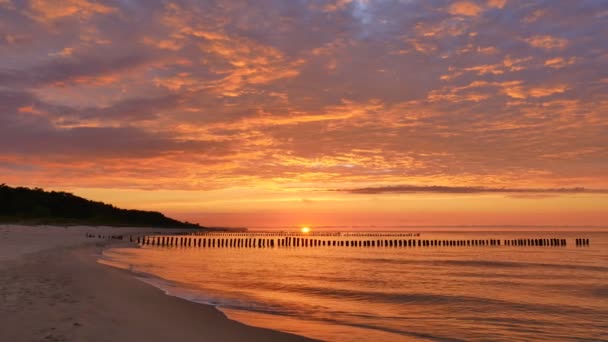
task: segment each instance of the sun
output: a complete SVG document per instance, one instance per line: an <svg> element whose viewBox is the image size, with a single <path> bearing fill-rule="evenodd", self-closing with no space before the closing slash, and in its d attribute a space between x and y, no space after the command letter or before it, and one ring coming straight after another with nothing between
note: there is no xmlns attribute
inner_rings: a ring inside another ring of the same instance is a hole
<svg viewBox="0 0 608 342"><path fill-rule="evenodd" d="M310 228L308 227L302 227L301 230L302 233L306 233L305 234L310 232Z"/></svg>

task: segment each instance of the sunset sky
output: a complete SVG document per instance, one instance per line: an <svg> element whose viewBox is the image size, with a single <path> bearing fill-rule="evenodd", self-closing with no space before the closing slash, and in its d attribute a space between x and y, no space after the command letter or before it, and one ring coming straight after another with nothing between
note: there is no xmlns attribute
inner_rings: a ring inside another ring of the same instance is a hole
<svg viewBox="0 0 608 342"><path fill-rule="evenodd" d="M90 0L0 0L0 183L66 191L128 208L159 210L171 216L208 225L247 226L360 225L608 225L608 0L497 0L463 1L417 0L228 0L224 1Z"/></svg>

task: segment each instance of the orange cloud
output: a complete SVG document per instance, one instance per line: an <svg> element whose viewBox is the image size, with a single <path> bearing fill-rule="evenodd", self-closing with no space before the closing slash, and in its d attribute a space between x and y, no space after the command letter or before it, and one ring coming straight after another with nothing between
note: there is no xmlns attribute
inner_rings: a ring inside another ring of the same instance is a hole
<svg viewBox="0 0 608 342"><path fill-rule="evenodd" d="M260 85L287 78L291 78L299 75L298 67L305 62L301 59L290 60L279 49L259 43L249 38L225 32L221 27L208 26L201 22L191 13L174 3L167 3L161 21L166 26L172 30L170 34L172 40L155 40L148 38L143 41L147 44L170 50L178 50L187 45L196 46L201 52L200 63L204 65L219 64L218 62L223 62L229 65L213 70L217 75L222 75L221 79L211 82L201 81L196 89L209 89L228 97L239 96L245 87L252 85ZM170 89L180 89L176 78L159 78L153 80L157 85L162 84L168 85ZM196 84L196 78L192 75L187 82L190 86Z"/></svg>
<svg viewBox="0 0 608 342"><path fill-rule="evenodd" d="M568 59L565 59L561 57L557 57L555 58L549 59L545 61L544 65L548 67L556 69L560 69L573 64L576 62L576 57L572 57Z"/></svg>
<svg viewBox="0 0 608 342"><path fill-rule="evenodd" d="M504 73L504 69L503 71L502 66L503 65L497 64L493 65L481 65L464 69L464 70L477 72L478 75L491 74L495 75L499 75Z"/></svg>
<svg viewBox="0 0 608 342"><path fill-rule="evenodd" d="M142 41L145 45L153 46L159 49L169 50L173 51L177 51L181 49L182 48L182 44L174 40L166 39L157 40L153 38L149 37L144 37Z"/></svg>
<svg viewBox="0 0 608 342"><path fill-rule="evenodd" d="M159 87L161 86L173 91L177 91L183 88L194 90L198 87L202 86L203 82L196 79L192 77L190 73L184 73L180 73L174 76L168 77L156 77L154 80L154 84Z"/></svg>
<svg viewBox="0 0 608 342"><path fill-rule="evenodd" d="M29 106L23 106L18 108L18 112L23 114L36 115L44 115L46 114L33 106L31 105Z"/></svg>
<svg viewBox="0 0 608 342"><path fill-rule="evenodd" d="M574 150L566 151L561 151L557 153L547 153L540 156L542 158L552 159L573 160L577 159L586 155L599 153L598 152L603 152L603 148L593 147L589 147L587 148L583 148Z"/></svg>
<svg viewBox="0 0 608 342"><path fill-rule="evenodd" d="M469 101L472 102L479 102L488 98L489 98L488 89L496 84L484 81L474 81L467 85L458 87L443 87L437 90L432 90L427 96L427 100L431 102L445 101L457 103Z"/></svg>
<svg viewBox="0 0 608 342"><path fill-rule="evenodd" d="M525 99L529 97L536 98L544 97L565 92L569 88L565 85L560 85L541 87L524 87L521 81L515 81L513 82L508 82L503 84L503 92L507 95L513 98L520 99Z"/></svg>
<svg viewBox="0 0 608 342"><path fill-rule="evenodd" d="M491 55L496 54L499 52L499 49L495 47L491 46L487 46L489 47L478 47L477 50L479 53Z"/></svg>
<svg viewBox="0 0 608 342"><path fill-rule="evenodd" d="M546 10L542 9L539 9L535 10L526 16L522 19L523 22L529 24L535 22L546 15Z"/></svg>
<svg viewBox="0 0 608 342"><path fill-rule="evenodd" d="M247 39L225 36L206 42L200 43L199 47L202 52L214 55L230 63L231 67L221 73L228 74L219 81L214 83L218 91L223 93L228 96L239 93L246 85L265 84L279 79L295 77L299 74L297 67L303 64L303 60L288 61L280 51L274 48L258 44Z"/></svg>
<svg viewBox="0 0 608 342"><path fill-rule="evenodd" d="M540 97L544 97L565 92L568 88L566 85L555 85L557 86L539 87L535 87L531 88L528 90L529 96L537 98Z"/></svg>
<svg viewBox="0 0 608 342"><path fill-rule="evenodd" d="M523 81L488 82L486 81L473 81L467 85L458 87L453 87L445 86L440 89L431 91L427 96L427 100L431 102L444 101L460 102L467 101L478 102L482 100L488 99L495 90L494 89L499 88L502 93L512 98L518 99L537 98L546 97L551 95L563 93L568 90L568 86L561 84L550 86L525 86Z"/></svg>
<svg viewBox="0 0 608 342"><path fill-rule="evenodd" d="M505 5L507 2L507 0L488 0L488 6L494 8L498 8L502 9Z"/></svg>
<svg viewBox="0 0 608 342"><path fill-rule="evenodd" d="M413 47L415 51L424 54L428 54L436 52L438 48L436 44L437 43L425 41L420 39L412 38L408 38L404 41L409 44ZM410 51L405 50L401 50L399 54L406 54Z"/></svg>
<svg viewBox="0 0 608 342"><path fill-rule="evenodd" d="M329 3L324 6L323 9L324 12L334 12L340 10L341 10L348 6L354 0L336 0L334 1Z"/></svg>
<svg viewBox="0 0 608 342"><path fill-rule="evenodd" d="M80 36L80 41L87 45L108 45L112 43L108 37L103 37L98 28L93 26L86 26L88 27L83 27L79 30Z"/></svg>
<svg viewBox="0 0 608 342"><path fill-rule="evenodd" d="M453 4L449 6L448 11L451 15L470 16L476 16L480 14L483 10L480 6L472 2L466 1L460 1Z"/></svg>
<svg viewBox="0 0 608 342"><path fill-rule="evenodd" d="M556 49L564 49L568 45L568 41L565 39L555 37L547 35L536 35L524 40L533 47L549 50Z"/></svg>
<svg viewBox="0 0 608 342"><path fill-rule="evenodd" d="M52 53L49 53L49 56L70 57L73 54L74 50L75 49L71 48L65 47L67 48L64 48L60 51Z"/></svg>
<svg viewBox="0 0 608 342"><path fill-rule="evenodd" d="M30 0L30 8L31 12L36 19L43 21L52 21L68 17L77 17L81 19L85 19L96 14L107 14L118 11L116 10L118 9L95 2L91 2L87 0Z"/></svg>
<svg viewBox="0 0 608 342"><path fill-rule="evenodd" d="M503 61L503 65L511 71L518 71L525 70L527 67L524 65L528 62L532 60L532 57L518 58L511 58L510 56L506 56Z"/></svg>

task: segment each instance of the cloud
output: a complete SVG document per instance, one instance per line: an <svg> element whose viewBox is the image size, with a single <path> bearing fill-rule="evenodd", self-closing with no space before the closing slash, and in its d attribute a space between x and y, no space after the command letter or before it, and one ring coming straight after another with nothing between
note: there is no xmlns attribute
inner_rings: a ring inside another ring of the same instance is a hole
<svg viewBox="0 0 608 342"><path fill-rule="evenodd" d="M35 166L26 164L16 163L10 161L0 160L0 169L3 169L8 172L30 172L39 170L39 168Z"/></svg>
<svg viewBox="0 0 608 342"><path fill-rule="evenodd" d="M535 22L547 14L547 10L543 9L538 9L536 10L522 18L522 21L527 24L530 24Z"/></svg>
<svg viewBox="0 0 608 342"><path fill-rule="evenodd" d="M429 193L452 194L489 194L493 193L500 194L534 194L538 195L561 194L579 194L583 193L600 194L608 194L608 189L565 188L498 188L475 186L426 186L404 185L398 185L394 186L374 187L364 188L342 189L338 191L356 194L376 194L399 193Z"/></svg>
<svg viewBox="0 0 608 342"><path fill-rule="evenodd" d="M94 155L98 158L119 157L141 158L159 155L165 153L179 153L196 151L202 154L224 154L228 152L229 143L209 141L176 139L167 133L155 133L132 127L91 127L53 128L41 123L35 126L15 124L5 126L0 132L0 153L48 156L78 156Z"/></svg>
<svg viewBox="0 0 608 342"><path fill-rule="evenodd" d="M504 93L513 98L520 99L525 99L530 97L534 98L538 98L550 96L555 94L559 94L567 91L568 87L567 85L560 85L533 87L526 87L521 84L521 82L510 82L512 83L505 84L503 89Z"/></svg>
<svg viewBox="0 0 608 342"><path fill-rule="evenodd" d="M564 49L568 44L568 40L561 38L551 36L547 35L536 35L526 39L525 40L528 44L534 47L548 50L559 49Z"/></svg>
<svg viewBox="0 0 608 342"><path fill-rule="evenodd" d="M50 56L56 57L54 56L61 57L68 57L72 55L75 49L67 47L65 49L64 47L61 51L55 52L53 52L49 53L49 57Z"/></svg>
<svg viewBox="0 0 608 342"><path fill-rule="evenodd" d="M155 183L168 188L219 188L236 186L323 188L370 187L377 184L517 184L565 184L590 188L606 188L608 159L606 76L597 71L608 69L604 8L598 1L505 1L491 0L438 2L420 1L218 1L69 1L2 2L0 89L1 159L37 166L36 178L59 183L73 179L96 184L146 186ZM16 168L11 175L18 182L20 173ZM70 161L57 165L62 156ZM112 165L98 171L100 164Z"/></svg>
<svg viewBox="0 0 608 342"><path fill-rule="evenodd" d="M488 0L487 4L488 4L489 7L503 9L507 2L507 0Z"/></svg>
<svg viewBox="0 0 608 342"><path fill-rule="evenodd" d="M12 0L0 0L0 7L3 7L10 10L14 10L15 8L15 6Z"/></svg>
<svg viewBox="0 0 608 342"><path fill-rule="evenodd" d="M480 14L483 10L480 6L472 2L466 1L459 1L449 5L448 12L453 15L470 16L476 16Z"/></svg>
<svg viewBox="0 0 608 342"><path fill-rule="evenodd" d="M561 57L555 57L557 58L552 58L545 61L544 65L554 69L560 69L573 64L576 62L576 57L572 57L567 59L565 59Z"/></svg>
<svg viewBox="0 0 608 342"><path fill-rule="evenodd" d="M332 0L324 6L323 7L323 11L328 12L333 12L344 9L345 8L353 2L353 0Z"/></svg>
<svg viewBox="0 0 608 342"><path fill-rule="evenodd" d="M112 13L117 11L117 9L109 6L104 5L98 2L91 2L87 0L30 0L29 4L32 16L37 20L44 21L52 21L71 17L75 17L81 19L86 19L93 15L98 14L102 15Z"/></svg>
<svg viewBox="0 0 608 342"><path fill-rule="evenodd" d="M37 87L55 84L74 82L80 79L102 76L108 73L114 73L138 67L150 61L150 57L141 53L129 53L129 54L106 57L99 55L85 55L72 58L55 58L31 68L15 69L0 69L0 86L22 86Z"/></svg>

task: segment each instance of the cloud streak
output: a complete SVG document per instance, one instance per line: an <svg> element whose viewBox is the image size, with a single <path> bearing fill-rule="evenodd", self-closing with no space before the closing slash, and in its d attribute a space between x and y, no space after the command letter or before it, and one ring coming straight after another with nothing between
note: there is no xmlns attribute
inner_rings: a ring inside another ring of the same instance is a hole
<svg viewBox="0 0 608 342"><path fill-rule="evenodd" d="M336 191L354 194L397 194L420 193L455 194L521 194L544 195L575 194L608 194L608 189L589 189L580 187L570 188L516 188L472 186L426 186L404 185L397 185L395 186L371 187L364 188L342 189Z"/></svg>

